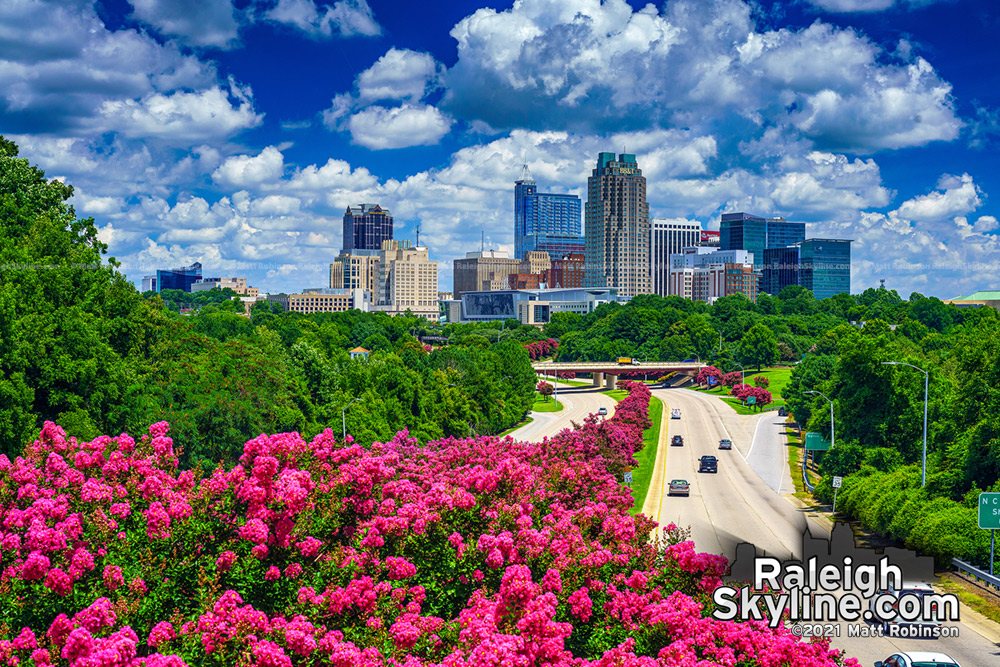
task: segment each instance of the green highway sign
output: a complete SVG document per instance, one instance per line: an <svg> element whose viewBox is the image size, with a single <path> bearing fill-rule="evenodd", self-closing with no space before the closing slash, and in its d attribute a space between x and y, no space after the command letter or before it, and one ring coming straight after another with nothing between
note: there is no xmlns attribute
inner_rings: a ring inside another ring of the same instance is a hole
<svg viewBox="0 0 1000 667"><path fill-rule="evenodd" d="M752 396L751 396L746 399L746 403L749 405L754 405L756 402L756 397Z"/></svg>
<svg viewBox="0 0 1000 667"><path fill-rule="evenodd" d="M824 451L830 449L830 442L817 433L811 432L806 434L805 441L805 447L806 451Z"/></svg>
<svg viewBox="0 0 1000 667"><path fill-rule="evenodd" d="M978 527L984 529L1000 529L1000 493L992 492L985 492L980 494L979 498Z"/></svg>

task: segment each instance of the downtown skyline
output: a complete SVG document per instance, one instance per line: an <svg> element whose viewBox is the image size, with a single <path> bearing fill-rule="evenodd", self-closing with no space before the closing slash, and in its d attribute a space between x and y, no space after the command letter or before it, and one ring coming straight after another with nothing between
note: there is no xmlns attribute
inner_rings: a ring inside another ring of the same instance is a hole
<svg viewBox="0 0 1000 667"><path fill-rule="evenodd" d="M431 17L403 4L359 0L189 3L156 1L53 4L29 0L1 7L0 132L20 145L22 156L75 186L77 213L94 217L109 250L134 282L157 269L201 263L211 275L240 275L273 292L323 285L341 245L342 216L346 207L374 201L393 212L397 239L421 239L441 265L440 285L451 287L451 260L485 244L513 255L513 189L524 162L545 192L576 194L585 202L587 177L600 151L633 152L646 179L651 218L685 218L717 231L721 213L741 211L809 223L811 237L853 238L853 291L879 286L947 298L997 286L998 224L990 195L1000 191L995 157L1000 88L987 37L1000 23L994 3L965 0L819 0L749 5L739 0L664 4L532 1L476 8L469 3L442 4Z"/></svg>

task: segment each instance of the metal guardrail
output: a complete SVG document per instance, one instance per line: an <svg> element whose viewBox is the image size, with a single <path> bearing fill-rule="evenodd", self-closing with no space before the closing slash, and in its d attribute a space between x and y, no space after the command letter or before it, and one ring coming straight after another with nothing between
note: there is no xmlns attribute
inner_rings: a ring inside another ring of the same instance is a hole
<svg viewBox="0 0 1000 667"><path fill-rule="evenodd" d="M956 569L999 589L1000 589L1000 578L958 559L952 559L952 564Z"/></svg>

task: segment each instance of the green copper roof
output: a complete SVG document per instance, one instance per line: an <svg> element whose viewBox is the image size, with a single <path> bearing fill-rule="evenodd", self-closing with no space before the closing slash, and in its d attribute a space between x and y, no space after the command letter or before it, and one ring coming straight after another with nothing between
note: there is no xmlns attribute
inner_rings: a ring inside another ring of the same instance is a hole
<svg viewBox="0 0 1000 667"><path fill-rule="evenodd" d="M995 291L978 291L971 295L963 297L959 297L954 300L1000 300L1000 291L993 290Z"/></svg>

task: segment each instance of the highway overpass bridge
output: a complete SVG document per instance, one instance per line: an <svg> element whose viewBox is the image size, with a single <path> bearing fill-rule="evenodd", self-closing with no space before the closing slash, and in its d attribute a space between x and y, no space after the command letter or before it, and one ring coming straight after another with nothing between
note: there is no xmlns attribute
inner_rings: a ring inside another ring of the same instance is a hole
<svg viewBox="0 0 1000 667"><path fill-rule="evenodd" d="M532 363L535 372L543 375L564 372L591 373L593 377L593 383L595 387L600 387L603 383L607 389L615 389L617 378L621 373L647 373L652 376L657 377L673 372L695 377L701 368L707 365L699 362L641 362L630 364L619 364L615 361L605 362L548 362Z"/></svg>

